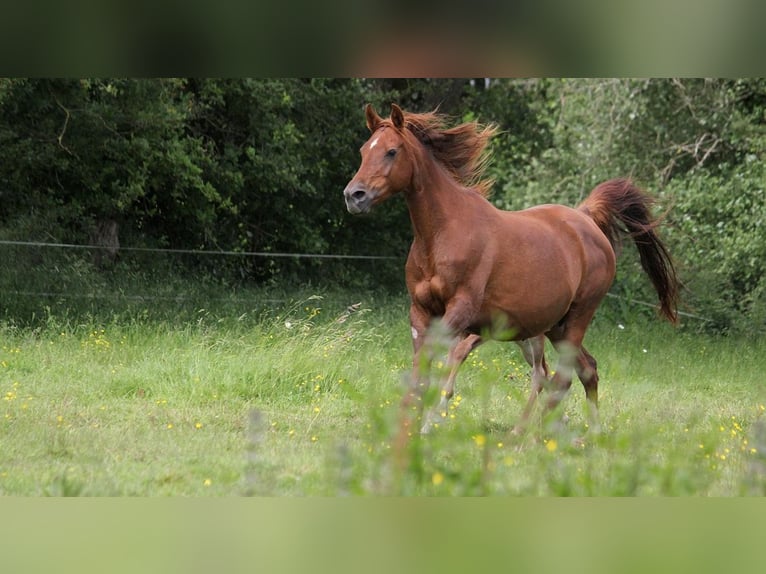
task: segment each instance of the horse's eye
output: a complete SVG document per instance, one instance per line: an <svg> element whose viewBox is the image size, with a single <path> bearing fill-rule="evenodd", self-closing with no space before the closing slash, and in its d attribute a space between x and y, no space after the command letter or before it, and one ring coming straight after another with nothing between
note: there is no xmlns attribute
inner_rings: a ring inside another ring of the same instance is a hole
<svg viewBox="0 0 766 574"><path fill-rule="evenodd" d="M396 149L392 148L386 152L386 157L393 157L396 155L397 151Z"/></svg>

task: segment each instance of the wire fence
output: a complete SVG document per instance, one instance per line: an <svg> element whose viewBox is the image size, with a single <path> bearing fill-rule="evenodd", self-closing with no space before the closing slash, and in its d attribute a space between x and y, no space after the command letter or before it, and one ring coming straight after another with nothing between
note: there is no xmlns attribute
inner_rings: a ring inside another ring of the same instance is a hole
<svg viewBox="0 0 766 574"><path fill-rule="evenodd" d="M661 309L659 305L631 298L624 297L611 293L607 293L607 297L615 299L635 305L647 307L657 310ZM712 319L695 314L683 311L677 311L677 314L682 317L690 318L705 322L712 322Z"/></svg>
<svg viewBox="0 0 766 574"><path fill-rule="evenodd" d="M249 276L261 266L262 278L286 269L283 292L290 290L298 291L307 283L335 282L341 285L344 277L380 275L381 266L399 271L404 258L385 255L216 250L120 246L119 248L105 245L2 239L0 243L0 312L10 317L39 315L41 308L74 309L134 308L152 306L160 308L193 308L214 303L244 306L274 305L285 302L285 297L270 297L268 289L258 288L260 283ZM116 262L109 259L117 254L120 258ZM277 270L275 260L283 262Z"/></svg>
<svg viewBox="0 0 766 574"><path fill-rule="evenodd" d="M59 262L38 261L12 262L9 254L5 253L3 258L6 263L1 267L5 269L0 279L0 293L5 297L22 297L31 299L97 301L116 300L133 303L167 302L180 303L201 300L199 291L190 294L173 286L174 293L150 292L126 292L124 288L111 289L105 284L91 285L92 289L75 281L60 281L62 274ZM276 252L159 248L119 246L119 253L158 254L174 256L280 259L325 261L329 260L370 262L381 261L394 262L403 261L403 257L379 255ZM99 252L114 249L108 246L34 241L0 240L0 248L44 249ZM247 304L259 303L276 304L285 301L280 298L263 298L242 297L232 293L226 297L210 295L209 290L203 297L207 301ZM632 305L658 309L657 304L625 297L609 292L608 297ZM679 310L679 316L709 323L709 318ZM38 288L23 288L22 285L32 285ZM46 280L39 280L40 275L46 276ZM39 288L48 285L56 288ZM15 273L18 277L10 277Z"/></svg>
<svg viewBox="0 0 766 574"><path fill-rule="evenodd" d="M338 254L302 253L214 250L182 249L137 247L122 247L117 248L101 245L89 245L62 243L6 240L0 240L0 245L13 246L85 250L105 250L116 249L122 252L179 254L197 255L252 257L306 259L331 259L354 260L396 260L401 258L395 256L373 255Z"/></svg>

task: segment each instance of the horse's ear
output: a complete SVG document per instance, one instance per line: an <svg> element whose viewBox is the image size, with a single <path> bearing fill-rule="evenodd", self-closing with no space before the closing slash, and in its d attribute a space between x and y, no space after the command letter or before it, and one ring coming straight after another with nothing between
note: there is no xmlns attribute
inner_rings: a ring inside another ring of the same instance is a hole
<svg viewBox="0 0 766 574"><path fill-rule="evenodd" d="M393 103L391 105L391 119L393 124L396 128L400 130L404 128L405 122L404 118L404 114L401 108L397 104Z"/></svg>
<svg viewBox="0 0 766 574"><path fill-rule="evenodd" d="M365 108L366 124L370 132L375 132L379 125L382 119L373 108L371 104L368 103Z"/></svg>

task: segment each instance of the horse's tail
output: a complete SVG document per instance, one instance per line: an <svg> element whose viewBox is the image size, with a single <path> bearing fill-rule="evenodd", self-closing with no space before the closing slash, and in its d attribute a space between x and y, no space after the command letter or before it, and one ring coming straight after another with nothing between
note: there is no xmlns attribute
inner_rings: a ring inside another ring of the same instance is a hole
<svg viewBox="0 0 766 574"><path fill-rule="evenodd" d="M598 185L580 205L578 209L589 215L611 242L614 248L618 245L621 233L627 234L632 238L638 250L642 267L649 277L659 297L661 314L674 324L678 322L677 308L679 292L679 283L673 263L669 253L655 231L660 221L651 217L650 209L654 202L652 198L627 179L612 179Z"/></svg>

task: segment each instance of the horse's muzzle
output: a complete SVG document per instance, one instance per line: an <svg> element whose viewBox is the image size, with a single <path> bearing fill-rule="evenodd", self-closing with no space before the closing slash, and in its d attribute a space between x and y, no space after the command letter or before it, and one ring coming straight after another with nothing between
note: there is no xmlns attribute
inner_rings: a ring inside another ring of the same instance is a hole
<svg viewBox="0 0 766 574"><path fill-rule="evenodd" d="M368 191L362 188L346 188L344 191L345 200L348 211L352 214L361 214L369 212L371 208L375 194Z"/></svg>

